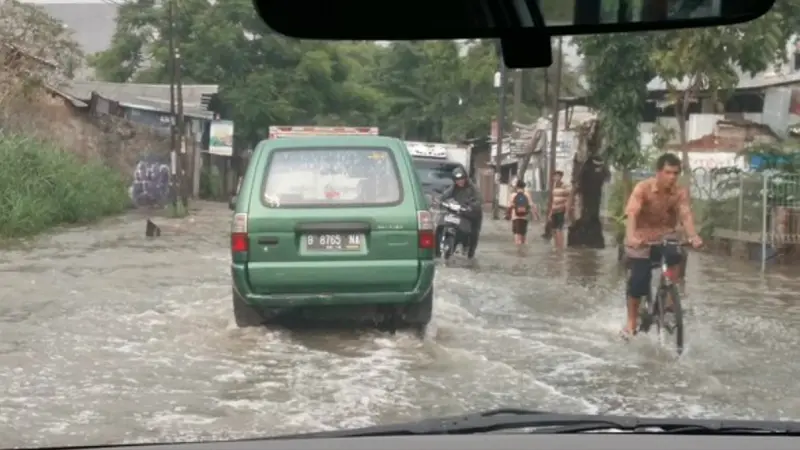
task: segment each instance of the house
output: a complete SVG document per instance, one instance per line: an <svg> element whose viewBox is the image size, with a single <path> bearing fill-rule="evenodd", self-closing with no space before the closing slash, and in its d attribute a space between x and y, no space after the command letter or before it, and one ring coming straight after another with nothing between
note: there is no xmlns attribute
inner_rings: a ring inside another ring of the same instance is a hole
<svg viewBox="0 0 800 450"><path fill-rule="evenodd" d="M536 201L547 191L547 175L550 170L550 143L552 131L551 115L539 118L534 124L525 124L513 123L511 132L506 134L501 151L499 170L499 205L504 208L512 190L511 185L526 165L524 178ZM588 107L571 105L559 111L558 129L556 133L555 160L555 169L563 171L566 179L570 179L574 152L576 148L576 126L596 116ZM493 123L491 142L491 153L487 165L490 181L497 153L496 124ZM536 138L537 132L542 138Z"/></svg>
<svg viewBox="0 0 800 450"><path fill-rule="evenodd" d="M698 92L698 98L690 106L686 126L688 140L698 139L713 132L718 120L742 120L768 125L779 137L786 137L792 129L800 126L800 46L792 43L786 47L788 61L762 73L753 76L740 72L738 86L725 96L724 104L718 105L710 92ZM661 127L678 131L678 123L668 98L669 94L666 83L658 77L648 83L649 100L643 112L643 121L640 125L643 145L650 145L655 128ZM588 101L586 96L559 99L567 108L587 105ZM675 144L680 141L677 133L669 143Z"/></svg>
<svg viewBox="0 0 800 450"><path fill-rule="evenodd" d="M151 126L164 136L169 136L171 119L170 106L170 85L162 84L147 84L74 81L58 89L64 93L76 99L90 103L93 92L104 98L118 102L121 109L120 115L133 122ZM183 96L183 112L187 122L187 126L193 133L196 142L203 142L203 136L208 134L208 125L214 117L214 112L209 110L209 106L217 94L218 85L184 85L182 90Z"/></svg>
<svg viewBox="0 0 800 450"><path fill-rule="evenodd" d="M70 101L76 108L87 109L92 116L115 116L125 118L128 122L141 124L154 131L156 136L167 137L171 136L172 115L170 111L170 85L76 81L72 81L56 88L49 88L51 92ZM200 171L204 164L204 158L201 154L204 148L208 148L208 142L211 122L217 115L209 109L215 103L218 87L214 85L183 85L183 112L187 135L192 137L180 143L186 145L186 153L192 155L191 160L190 178L193 195L198 196L200 191ZM228 161L222 161L223 166L227 167Z"/></svg>

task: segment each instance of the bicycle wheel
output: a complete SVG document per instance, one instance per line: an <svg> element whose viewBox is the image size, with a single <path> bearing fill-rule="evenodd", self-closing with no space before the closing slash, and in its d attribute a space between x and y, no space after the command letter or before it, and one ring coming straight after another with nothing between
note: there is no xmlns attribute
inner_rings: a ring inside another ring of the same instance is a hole
<svg viewBox="0 0 800 450"><path fill-rule="evenodd" d="M660 286L656 297L657 319L657 327L660 334L662 329L669 334L675 337L677 355L681 355L684 349L684 338L683 313L679 293L677 287L673 284ZM671 311L667 312L667 306L669 303L667 300L670 296L672 300L672 306ZM667 314L673 315L673 320L667 320Z"/></svg>
<svg viewBox="0 0 800 450"><path fill-rule="evenodd" d="M648 294L647 296L640 299L639 316L639 332L648 333L653 324L655 316L654 313L654 306L655 304L652 299L652 295Z"/></svg>

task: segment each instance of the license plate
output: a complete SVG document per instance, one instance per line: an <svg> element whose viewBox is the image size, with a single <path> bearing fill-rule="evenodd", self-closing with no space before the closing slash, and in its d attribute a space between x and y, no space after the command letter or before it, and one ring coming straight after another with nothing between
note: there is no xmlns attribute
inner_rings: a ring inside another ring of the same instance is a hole
<svg viewBox="0 0 800 450"><path fill-rule="evenodd" d="M357 251L361 250L364 239L364 234L340 233L325 233L323 234L309 234L305 236L306 249L316 251Z"/></svg>
<svg viewBox="0 0 800 450"><path fill-rule="evenodd" d="M460 224L461 220L458 216L452 214L448 214L444 219L445 222L457 225Z"/></svg>

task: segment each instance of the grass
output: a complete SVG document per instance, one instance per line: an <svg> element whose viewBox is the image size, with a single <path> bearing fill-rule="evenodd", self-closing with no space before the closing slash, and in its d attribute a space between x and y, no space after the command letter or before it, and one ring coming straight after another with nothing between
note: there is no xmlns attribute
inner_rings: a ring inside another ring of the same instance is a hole
<svg viewBox="0 0 800 450"><path fill-rule="evenodd" d="M173 218L182 218L188 216L189 214L188 206L179 198L177 201L168 205L168 217Z"/></svg>
<svg viewBox="0 0 800 450"><path fill-rule="evenodd" d="M85 163L73 154L63 151L54 143L43 140L0 131L0 221L0 237L22 237L36 234L58 225L88 223L107 216L123 212L130 204L126 183L117 171L96 162Z"/></svg>
<svg viewBox="0 0 800 450"><path fill-rule="evenodd" d="M205 199L216 200L224 200L226 196L224 190L224 180L217 165L204 165L201 171L200 186L200 197Z"/></svg>
<svg viewBox="0 0 800 450"><path fill-rule="evenodd" d="M624 184L621 176L617 176L604 188L610 189L607 206L608 216L612 223L612 231L615 241L618 243L622 241L624 236L625 228L624 209L627 199L624 194Z"/></svg>

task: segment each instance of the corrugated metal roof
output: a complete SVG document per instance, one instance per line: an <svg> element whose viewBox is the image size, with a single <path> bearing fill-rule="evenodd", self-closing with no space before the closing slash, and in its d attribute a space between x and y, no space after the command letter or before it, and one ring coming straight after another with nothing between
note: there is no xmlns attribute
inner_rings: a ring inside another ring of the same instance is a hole
<svg viewBox="0 0 800 450"><path fill-rule="evenodd" d="M761 89L769 87L800 83L800 72L792 72L785 74L760 74L754 77L746 74L740 73L740 78L736 90ZM661 78L654 78L648 85L648 90L652 92L663 91L667 90L666 84ZM688 86L688 81L686 79L678 85L682 88Z"/></svg>
<svg viewBox="0 0 800 450"><path fill-rule="evenodd" d="M146 84L75 81L59 88L64 92L75 98L89 101L92 92L96 92L101 96L118 102L123 106L169 112L170 108L170 86L165 84ZM183 85L184 112L188 116L211 119L213 114L206 109L210 96L218 92L218 85Z"/></svg>
<svg viewBox="0 0 800 450"><path fill-rule="evenodd" d="M769 73L752 76L745 74L740 74L740 79L736 89L737 91L756 90L779 86L784 86L800 84L800 72L789 72L791 73L779 74ZM647 84L648 91L652 93L667 92L666 82L659 78L655 78ZM560 97L559 100L566 105L583 105L587 100L587 96L572 96L570 97ZM685 80L678 85L682 88L689 83Z"/></svg>

